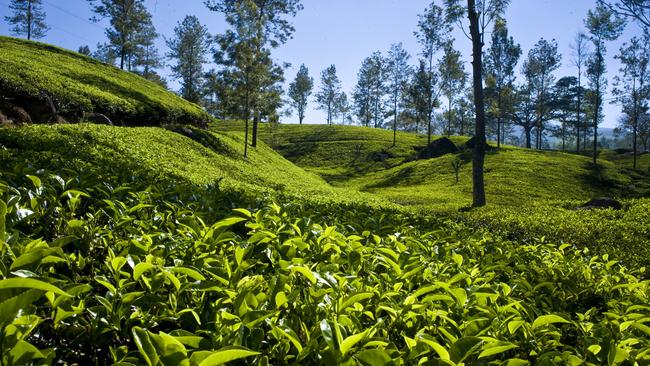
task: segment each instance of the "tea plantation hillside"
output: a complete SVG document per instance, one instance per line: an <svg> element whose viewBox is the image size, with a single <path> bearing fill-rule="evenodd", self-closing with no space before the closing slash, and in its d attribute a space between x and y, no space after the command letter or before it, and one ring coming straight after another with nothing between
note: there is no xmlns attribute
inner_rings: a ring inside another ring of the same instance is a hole
<svg viewBox="0 0 650 366"><path fill-rule="evenodd" d="M417 159L418 151L426 145L426 136L398 131L396 147L392 145L393 133L387 130L349 126L299 125L280 125L273 130L261 127L262 138L286 158L308 171L317 173L333 185L360 191L376 193L397 203L412 206L435 207L438 211L447 208L454 210L468 206L471 202L471 151L462 149L468 138L452 136L451 140L458 146L460 152L431 159ZM536 201L561 200L587 200L596 196L630 196L633 192L623 193L632 180L615 165L607 160L601 160L598 168L593 167L588 157L556 152L542 152L508 146L489 152L486 161L486 188L488 201L501 206L518 206ZM213 125L213 130L224 131L239 131L243 127L238 122L220 122ZM458 184L452 164L456 159L460 162Z"/></svg>
<svg viewBox="0 0 650 366"><path fill-rule="evenodd" d="M135 179L141 181L160 181L194 187L214 185L223 190L254 198L274 193L308 197L312 201L334 199L338 202L355 200L366 202L381 202L369 194L351 194L330 186L318 176L304 171L282 157L262 143L255 149L251 149L248 159L243 158L243 134L235 133L225 134L187 127L181 127L170 130L153 127L136 127L128 128L87 124L71 125L37 125L2 129L0 140L2 159L0 165L6 170L19 169L26 166L35 169L45 168L51 170L85 168L100 176L110 176L117 175L116 180L122 182Z"/></svg>
<svg viewBox="0 0 650 366"><path fill-rule="evenodd" d="M650 201L647 197L649 178L643 169L633 171L628 169L626 160L617 160L614 152L603 152L598 167L594 168L589 157L566 153L531 150L508 146L489 152L486 161L486 189L489 206L466 213L459 213L471 204L471 151L462 149L468 138L452 137L452 141L460 148L458 152L431 159L417 159L418 152L426 145L426 136L399 132L396 147L392 143L392 131L352 126L299 125L280 125L273 128L261 126L261 137L288 159L310 172L318 174L333 185L354 192L371 193L396 204L428 214L451 217L472 227L485 227L513 240L528 242L537 238L589 248L597 253L610 253L635 266L647 265L650 257L638 253L648 253L650 246ZM578 210L577 208L594 197L613 197L623 200L625 210ZM228 132L240 131L243 125L238 122L221 122L211 125L212 130ZM458 184L452 162L459 162Z"/></svg>
<svg viewBox="0 0 650 366"><path fill-rule="evenodd" d="M86 56L46 44L7 37L0 36L0 112L5 114L18 113L15 119L25 119L24 113L15 112L17 108L28 113L33 123L45 123L57 116L75 122L92 112L104 114L116 124L137 125L159 125L167 123L188 123L198 125L204 125L212 118L199 107L166 90L157 84L129 72L122 71L115 67L105 64Z"/></svg>
<svg viewBox="0 0 650 366"><path fill-rule="evenodd" d="M241 159L241 132L217 133L194 129L125 128L82 124L59 126L30 126L0 129L0 356L3 365L35 364L210 365L384 365L617 365L650 363L650 285L647 269L624 266L616 254L599 254L582 246L547 242L532 231L524 240L510 241L497 230L409 209L386 208L380 198L343 188L333 189L323 180L295 166L261 143L248 160ZM624 224L633 217L647 223L648 204L630 204ZM575 218L575 225L590 216L595 226L612 211ZM642 234L626 231L632 240L618 245L638 244ZM357 199L345 202L346 194Z"/></svg>

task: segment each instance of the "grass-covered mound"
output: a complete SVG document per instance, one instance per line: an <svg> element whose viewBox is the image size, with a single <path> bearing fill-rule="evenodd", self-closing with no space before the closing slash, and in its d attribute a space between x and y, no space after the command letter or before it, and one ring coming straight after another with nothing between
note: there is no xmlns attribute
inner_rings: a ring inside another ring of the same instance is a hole
<svg viewBox="0 0 650 366"><path fill-rule="evenodd" d="M84 112L93 112L105 114L115 123L121 123L129 125L160 125L166 123L185 123L199 125L204 125L211 119L206 112L196 105L186 101L177 95L152 82L132 73L126 72L83 55L46 44L8 37L0 36L0 96L8 99L3 102L9 102L29 111L37 109L47 108L47 98L51 99L58 113L67 119L76 120L82 117ZM48 122L35 120L38 123Z"/></svg>
<svg viewBox="0 0 650 366"><path fill-rule="evenodd" d="M32 364L215 365L233 361L240 365L581 365L647 365L650 361L650 281L642 279L648 272L628 270L615 261L567 246L513 243L458 225L399 215L377 221L377 211L349 211L335 217L297 201L269 202L223 215L224 192L196 193L165 184L136 179L131 185L109 184L103 179L93 181L88 171L38 171L27 169L15 174L4 174L0 183L0 358L3 365Z"/></svg>

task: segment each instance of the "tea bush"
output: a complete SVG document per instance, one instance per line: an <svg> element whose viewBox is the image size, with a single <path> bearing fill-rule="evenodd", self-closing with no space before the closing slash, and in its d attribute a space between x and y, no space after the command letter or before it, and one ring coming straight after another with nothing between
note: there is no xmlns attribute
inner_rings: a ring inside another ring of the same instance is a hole
<svg viewBox="0 0 650 366"><path fill-rule="evenodd" d="M484 365L646 365L650 363L650 282L645 269L629 270L607 256L592 256L587 250L538 242L518 244L448 221L397 215L381 218L371 207L336 213L296 201L248 201L246 209L229 210L233 198L211 186L199 191L160 182L144 188L138 182L111 184L109 179L95 180L83 171L50 172L26 169L4 176L0 188L0 295L0 352L3 365L69 363L89 364L214 365L233 361L237 364Z"/></svg>
<svg viewBox="0 0 650 366"><path fill-rule="evenodd" d="M60 112L68 114L80 114L79 112L94 112L106 114L112 119L132 125L160 125L166 123L188 123L198 125L204 125L212 119L201 107L188 101L156 84L137 75L100 62L89 57L47 44L8 37L0 36L0 94L13 97L29 97L42 100L45 94L50 97Z"/></svg>

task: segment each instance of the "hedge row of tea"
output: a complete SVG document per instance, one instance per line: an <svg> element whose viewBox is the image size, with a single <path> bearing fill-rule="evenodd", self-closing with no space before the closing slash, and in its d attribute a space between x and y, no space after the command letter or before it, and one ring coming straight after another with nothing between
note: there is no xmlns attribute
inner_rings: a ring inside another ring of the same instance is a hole
<svg viewBox="0 0 650 366"><path fill-rule="evenodd" d="M81 364L214 365L230 362L243 365L295 364L357 365L646 365L650 363L650 288L645 269L631 271L605 256L593 256L586 250L543 243L515 244L448 222L415 222L413 218L398 215L382 218L368 206L335 214L297 202L261 202L246 209L228 210L229 196L213 187L193 192L186 187L159 183L143 188L137 179L126 185L105 177L100 181L84 170L57 172L25 169L3 176L0 186L0 354L3 365L73 363Z"/></svg>
<svg viewBox="0 0 650 366"><path fill-rule="evenodd" d="M46 95L51 98L59 111L64 114L80 115L81 112L95 112L105 114L116 122L123 122L130 125L160 125L166 123L188 123L198 125L204 125L212 119L198 106L190 102L154 83L132 73L123 71L80 54L42 43L0 36L0 94L14 98L31 98L44 101ZM43 123L48 121L33 121Z"/></svg>

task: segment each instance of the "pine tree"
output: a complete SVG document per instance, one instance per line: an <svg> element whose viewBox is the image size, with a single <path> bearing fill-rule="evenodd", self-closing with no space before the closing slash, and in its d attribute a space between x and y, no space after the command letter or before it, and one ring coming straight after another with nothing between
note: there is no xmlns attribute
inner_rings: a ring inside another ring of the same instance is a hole
<svg viewBox="0 0 650 366"><path fill-rule="evenodd" d="M427 67L426 72L427 72L428 86L425 90L427 103L426 119L428 144L431 144L432 126L432 120L434 116L434 107L438 101L439 89L437 85L438 77L435 70L434 57L444 44L447 36L451 30L450 23L446 21L443 9L435 4L434 0L423 14L419 16L418 29L415 33L416 37L422 48L421 55Z"/></svg>
<svg viewBox="0 0 650 366"><path fill-rule="evenodd" d="M46 16L42 6L42 0L11 0L9 7L13 14L10 16L5 16L5 20L12 26L11 30L14 35L21 36L25 36L28 40L35 39L39 39L45 37L49 28L45 22Z"/></svg>
<svg viewBox="0 0 650 366"><path fill-rule="evenodd" d="M170 50L166 56L175 63L171 64L172 76L181 79L181 95L187 100L196 103L201 101L203 89L203 66L207 61L207 54L210 44L210 40L208 31L206 27L200 23L199 19L195 16L187 16L174 28L174 37L167 40L167 45Z"/></svg>
<svg viewBox="0 0 650 366"><path fill-rule="evenodd" d="M534 89L537 106L535 132L536 130L535 143L535 149L541 149L544 133L547 126L547 122L553 118L550 107L552 86L555 79L553 72L559 68L561 60L561 55L558 51L558 46L556 40L548 41L541 38L529 52L528 57L523 66L524 75L527 77Z"/></svg>
<svg viewBox="0 0 650 366"><path fill-rule="evenodd" d="M598 134L598 127L601 117L602 102L605 88L608 80L605 78L606 68L605 56L606 52L606 46L605 42L617 40L624 28L625 22L620 18L611 10L602 5L598 5L595 10L589 10L585 24L591 35L591 40L594 47L594 53L589 59L587 67L587 74L592 88L594 92L593 97L593 110L592 114L593 122L592 126L593 130L593 160L594 166L597 162Z"/></svg>
<svg viewBox="0 0 650 366"><path fill-rule="evenodd" d="M497 147L500 147L502 141L504 117L507 113L506 109L509 105L506 102L513 91L515 78L515 69L522 52L520 46L514 42L513 38L508 36L507 22L501 18L496 20L494 25L490 47L487 52L485 61L486 75L494 80L494 92L488 95L488 102L493 105L494 116L496 120Z"/></svg>
<svg viewBox="0 0 650 366"><path fill-rule="evenodd" d="M110 26L105 31L108 40L108 44L118 56L120 69L124 69L130 67L129 60L133 60L138 48L141 44L138 35L147 27L151 26L151 15L146 8L143 0L88 0L92 9L97 15L91 19L96 22L104 18L109 18Z"/></svg>
<svg viewBox="0 0 650 366"><path fill-rule="evenodd" d="M341 91L341 83L337 75L335 65L330 65L329 67L321 72L321 86L319 91L316 95L316 99L319 105L319 109L324 110L327 116L327 125L332 125L336 111L336 104L340 97Z"/></svg>
<svg viewBox="0 0 650 366"><path fill-rule="evenodd" d="M387 75L388 79L388 83L387 87L391 97L393 112L393 146L396 146L396 135L398 124L398 120L400 115L399 108L404 102L408 87L408 77L411 72L411 69L408 63L410 56L406 50L404 50L402 43L398 43L391 46L388 56Z"/></svg>
<svg viewBox="0 0 650 366"><path fill-rule="evenodd" d="M227 39L238 43L232 47L238 47L245 51L243 55L235 57L225 64L240 69L232 74L241 76L245 78L239 85L245 85L245 97L247 110L242 113L248 117L254 115L253 126L252 147L256 146L257 140L258 118L262 114L258 109L263 105L269 105L258 99L266 94L261 90L272 88L273 84L279 82L278 78L273 76L273 70L278 70L276 66L271 59L271 50L286 42L291 36L295 29L286 17L294 17L303 8L300 0L205 0L206 6L211 10L223 13L232 29L223 36L219 42L222 46L222 51L229 47L223 42Z"/></svg>
<svg viewBox="0 0 650 366"><path fill-rule="evenodd" d="M453 41L449 40L443 47L444 51L443 57L439 62L438 68L440 71L441 79L440 83L441 87L441 91L447 100L448 105L446 113L447 117L447 125L442 131L448 136L452 134L453 124L454 103L456 98L465 88L465 84L467 79L467 75L464 69L461 57L461 53L453 48Z"/></svg>
<svg viewBox="0 0 650 366"><path fill-rule="evenodd" d="M619 75L615 77L615 86L613 93L615 97L615 101L621 105L626 118L623 119L621 125L622 129L630 131L632 135L633 155L633 168L637 169L637 158L638 150L637 146L639 131L639 121L644 113L648 112L648 100L650 97L650 47L648 44L650 37L646 35L645 39L640 39L637 37L633 37L628 44L624 44L620 49L619 54L615 57L620 60L622 65L619 71Z"/></svg>
<svg viewBox="0 0 650 366"><path fill-rule="evenodd" d="M309 96L312 94L313 86L313 78L309 74L308 68L303 64L300 68L294 80L289 87L288 95L291 100L291 106L298 112L299 122L302 126L305 114L307 108Z"/></svg>

